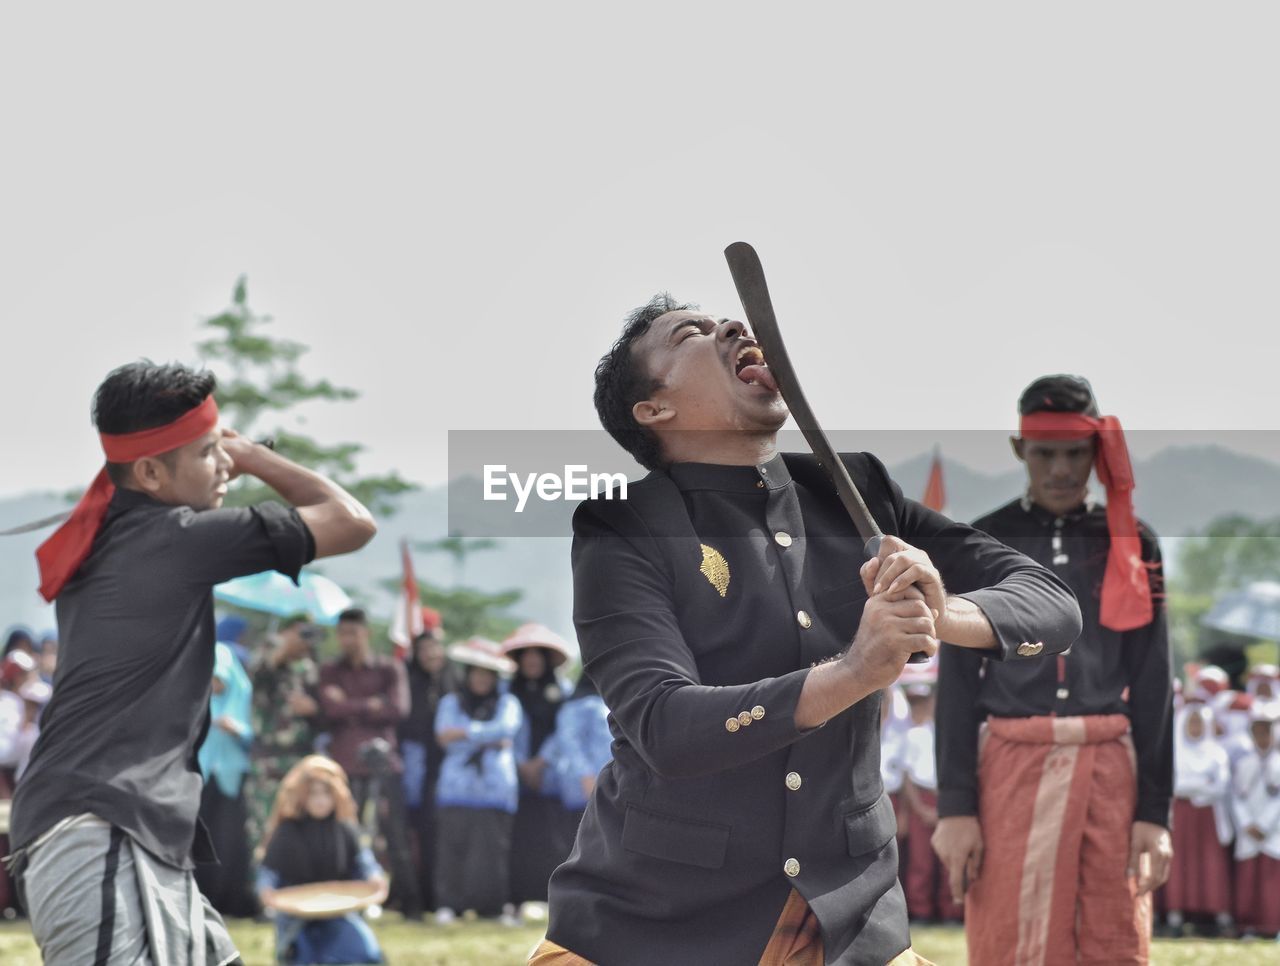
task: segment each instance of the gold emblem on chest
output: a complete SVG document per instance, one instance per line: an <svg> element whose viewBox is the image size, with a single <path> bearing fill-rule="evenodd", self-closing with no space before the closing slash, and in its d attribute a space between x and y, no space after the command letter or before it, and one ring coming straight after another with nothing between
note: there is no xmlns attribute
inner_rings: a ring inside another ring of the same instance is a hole
<svg viewBox="0 0 1280 966"><path fill-rule="evenodd" d="M722 598L726 597L730 579L730 570L727 562L721 553L714 548L706 544L701 544L703 559L699 570Z"/></svg>

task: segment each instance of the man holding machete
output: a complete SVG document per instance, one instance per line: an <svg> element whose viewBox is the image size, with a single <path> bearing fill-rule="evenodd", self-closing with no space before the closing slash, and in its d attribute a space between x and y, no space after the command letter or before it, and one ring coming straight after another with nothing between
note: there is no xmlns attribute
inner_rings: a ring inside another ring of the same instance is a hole
<svg viewBox="0 0 1280 966"><path fill-rule="evenodd" d="M1063 651L1080 633L1079 609L1070 591L1044 568L996 540L905 499L875 457L858 453L843 460L883 534L877 557L864 561L863 542L814 457L778 453L775 438L788 412L758 345L741 322L715 318L661 295L629 316L623 334L597 367L595 401L603 426L651 473L629 487L627 500L588 500L574 516L575 619L585 668L610 709L615 758L601 773L570 857L551 877L549 935L530 961L539 966L579 964L914 963L899 881L894 816L879 775L879 691L894 681L913 652L934 653L940 639L1010 661Z"/></svg>

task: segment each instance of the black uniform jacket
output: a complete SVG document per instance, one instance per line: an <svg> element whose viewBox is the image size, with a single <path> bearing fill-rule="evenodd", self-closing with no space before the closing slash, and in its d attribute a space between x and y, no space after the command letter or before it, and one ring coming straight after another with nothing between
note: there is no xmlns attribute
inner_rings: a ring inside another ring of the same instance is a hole
<svg viewBox="0 0 1280 966"><path fill-rule="evenodd" d="M880 782L878 693L806 733L792 719L806 675L812 666L848 648L867 598L858 573L863 545L816 461L810 456L779 455L758 467L679 463L631 485L626 500L595 499L579 506L574 518L575 621L586 669L609 706L614 758L601 774L570 857L551 877L549 939L598 964L756 964L793 886L820 918L827 963L885 963L910 945L898 875L894 814ZM880 527L929 553L951 592L965 595L986 613L1000 641L993 657L1013 660L1065 650L1080 632L1080 612L1071 591L1044 568L986 535L905 499L875 457L859 454L842 457Z"/></svg>
<svg viewBox="0 0 1280 966"><path fill-rule="evenodd" d="M1072 716L1126 714L1130 719L1137 766L1138 795L1135 819L1168 826L1173 784L1173 697L1171 659L1164 600L1162 560L1156 536L1144 523L1139 525L1142 555L1149 572L1155 605L1151 623L1122 633L1100 625L1102 585L1111 544L1105 507L1093 505L1059 516L1021 498L976 521L974 525L1047 566L1073 590L1081 607L1084 632L1061 661L994 666L984 661L982 652L949 649L939 661L939 691L937 708L939 815L978 815L979 727L989 717Z"/></svg>

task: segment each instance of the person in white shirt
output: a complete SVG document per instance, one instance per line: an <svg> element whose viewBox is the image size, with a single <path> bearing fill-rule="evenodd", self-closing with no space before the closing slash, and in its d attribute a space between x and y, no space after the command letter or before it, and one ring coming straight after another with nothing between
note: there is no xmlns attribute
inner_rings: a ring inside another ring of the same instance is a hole
<svg viewBox="0 0 1280 966"><path fill-rule="evenodd" d="M907 733L910 727L910 711L901 684L895 683L884 691L881 701L881 755L880 768L883 785L894 809L897 824L896 833L899 857L899 880L905 882L907 854L906 839L909 827L909 814L901 793L905 782L905 754Z"/></svg>
<svg viewBox="0 0 1280 966"><path fill-rule="evenodd" d="M1233 834L1228 799L1232 769L1226 752L1217 739L1212 712L1200 695L1194 695L1176 715L1174 738L1173 862L1163 894L1169 934L1180 935L1187 918L1210 924L1217 933L1231 929L1231 869L1228 848Z"/></svg>
<svg viewBox="0 0 1280 966"><path fill-rule="evenodd" d="M24 746L22 739L27 717L27 706L20 692L30 681L37 680L35 659L25 650L15 649L0 662L0 799L7 799L11 797L19 766L25 763L24 747L28 755L30 748Z"/></svg>
<svg viewBox="0 0 1280 966"><path fill-rule="evenodd" d="M1235 761L1232 779L1232 811L1237 831L1235 851L1236 921L1245 934L1275 935L1280 932L1280 777L1280 748L1277 741L1277 722L1280 718L1280 704L1258 701L1252 705L1249 732L1252 746Z"/></svg>
<svg viewBox="0 0 1280 966"><path fill-rule="evenodd" d="M963 921L963 910L952 898L948 876L929 843L938 821L937 804L937 775L935 761L935 670L931 680L922 680L905 685L912 723L906 735L904 758L906 780L903 791L908 817L908 855L904 884L909 916L914 921Z"/></svg>
<svg viewBox="0 0 1280 966"><path fill-rule="evenodd" d="M1269 664L1261 664L1251 668L1246 678L1246 691L1254 700L1273 701L1280 699L1280 667Z"/></svg>

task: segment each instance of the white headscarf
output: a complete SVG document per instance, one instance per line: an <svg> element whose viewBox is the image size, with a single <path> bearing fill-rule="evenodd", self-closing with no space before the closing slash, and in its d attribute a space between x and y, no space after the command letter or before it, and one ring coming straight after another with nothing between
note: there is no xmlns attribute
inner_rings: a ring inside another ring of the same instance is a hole
<svg viewBox="0 0 1280 966"><path fill-rule="evenodd" d="M890 794L896 794L902 787L906 764L905 759L906 737L911 724L909 707L901 685L895 684L888 687L882 697L881 756L881 772L886 791Z"/></svg>
<svg viewBox="0 0 1280 966"><path fill-rule="evenodd" d="M1229 764L1226 753L1215 737L1213 716L1208 706L1200 703L1190 703L1178 711L1175 720L1174 745L1174 793L1176 797L1188 799L1198 806L1208 805L1225 794L1229 780ZM1194 738L1189 735L1188 726L1193 717L1199 718L1203 728L1201 736Z"/></svg>
<svg viewBox="0 0 1280 966"><path fill-rule="evenodd" d="M1244 834L1237 836L1235 855L1238 860L1251 859L1261 853L1280 861L1280 749L1274 740L1266 753L1259 751L1251 738L1249 751L1237 762L1233 779L1233 806L1237 828L1244 829L1251 825L1257 825L1268 833L1261 843ZM1251 723L1262 722L1269 724L1273 730L1273 740L1280 713L1280 704L1267 702L1255 702L1250 715Z"/></svg>
<svg viewBox="0 0 1280 966"><path fill-rule="evenodd" d="M1189 800L1195 807L1213 807L1218 838L1224 845L1231 840L1233 831L1227 797L1230 788L1231 768L1228 754L1216 737L1213 713L1208 705L1198 702L1191 702L1178 711L1175 719L1174 742L1174 797ZM1192 717L1198 717L1202 725L1202 735L1193 739L1188 733L1188 725Z"/></svg>

